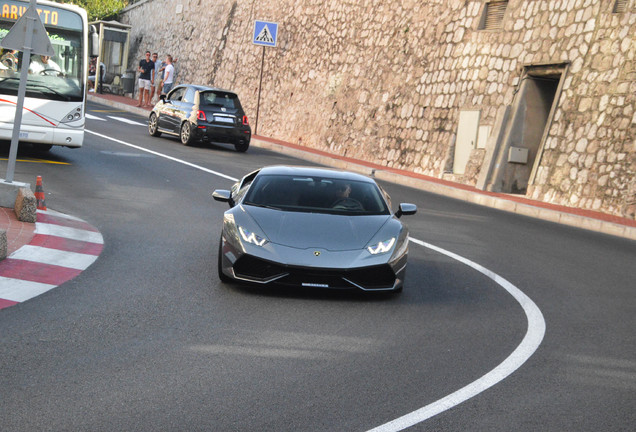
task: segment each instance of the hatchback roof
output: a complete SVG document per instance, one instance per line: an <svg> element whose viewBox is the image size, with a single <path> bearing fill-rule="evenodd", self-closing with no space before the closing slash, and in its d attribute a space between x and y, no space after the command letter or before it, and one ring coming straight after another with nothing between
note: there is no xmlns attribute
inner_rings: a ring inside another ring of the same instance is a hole
<svg viewBox="0 0 636 432"><path fill-rule="evenodd" d="M201 91L221 91L227 93L236 94L236 92L230 90L214 87L192 84L182 84L179 86L190 87L194 89L194 90Z"/></svg>

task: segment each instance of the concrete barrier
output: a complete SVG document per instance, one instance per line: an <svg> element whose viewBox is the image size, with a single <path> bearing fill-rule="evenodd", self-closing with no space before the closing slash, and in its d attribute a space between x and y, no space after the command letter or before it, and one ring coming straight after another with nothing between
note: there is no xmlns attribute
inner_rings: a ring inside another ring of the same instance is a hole
<svg viewBox="0 0 636 432"><path fill-rule="evenodd" d="M2 229L0 229L0 261L5 259L7 257L8 249L8 242L6 230Z"/></svg>
<svg viewBox="0 0 636 432"><path fill-rule="evenodd" d="M34 194L30 188L23 187L18 189L18 190L14 206L15 213L18 220L24 222L35 223L37 218L37 202Z"/></svg>

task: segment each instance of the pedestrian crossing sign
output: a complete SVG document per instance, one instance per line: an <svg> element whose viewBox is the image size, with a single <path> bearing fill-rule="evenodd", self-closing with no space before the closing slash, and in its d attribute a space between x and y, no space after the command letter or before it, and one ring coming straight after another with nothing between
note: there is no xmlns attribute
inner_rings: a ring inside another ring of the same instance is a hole
<svg viewBox="0 0 636 432"><path fill-rule="evenodd" d="M274 47L276 46L277 38L278 24L276 23L261 21L255 21L254 29L253 42L254 44L259 45Z"/></svg>

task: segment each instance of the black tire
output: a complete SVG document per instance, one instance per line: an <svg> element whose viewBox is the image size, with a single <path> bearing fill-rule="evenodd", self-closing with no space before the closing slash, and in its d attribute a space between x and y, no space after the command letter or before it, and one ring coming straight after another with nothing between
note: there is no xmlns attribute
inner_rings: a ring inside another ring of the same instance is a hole
<svg viewBox="0 0 636 432"><path fill-rule="evenodd" d="M189 122L186 121L181 125L180 134L179 133L181 143L186 146L187 146L191 145L194 141L194 137L192 132L192 128Z"/></svg>
<svg viewBox="0 0 636 432"><path fill-rule="evenodd" d="M148 130L150 135L154 137L159 137L161 134L158 129L158 118L155 112L152 112L149 118L148 125Z"/></svg>
<svg viewBox="0 0 636 432"><path fill-rule="evenodd" d="M225 283L231 283L232 279L223 273L222 268L222 238L219 242L218 259L218 275L220 280Z"/></svg>
<svg viewBox="0 0 636 432"><path fill-rule="evenodd" d="M235 143L234 145L237 152L246 152L249 147L250 141L249 139L245 140L239 140L241 141Z"/></svg>

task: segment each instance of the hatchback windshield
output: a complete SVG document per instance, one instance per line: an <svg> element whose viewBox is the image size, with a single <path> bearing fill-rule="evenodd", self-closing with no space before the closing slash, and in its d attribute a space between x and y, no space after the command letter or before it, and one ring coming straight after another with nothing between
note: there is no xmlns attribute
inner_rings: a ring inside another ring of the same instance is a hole
<svg viewBox="0 0 636 432"><path fill-rule="evenodd" d="M378 187L374 183L331 178L283 175L261 175L254 180L245 198L243 204L279 209L286 211L309 212L356 215L382 215L390 213L382 194Z"/></svg>
<svg viewBox="0 0 636 432"><path fill-rule="evenodd" d="M201 105L216 106L231 109L239 109L240 105L236 94L227 92L219 91L207 91L201 93Z"/></svg>

